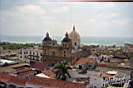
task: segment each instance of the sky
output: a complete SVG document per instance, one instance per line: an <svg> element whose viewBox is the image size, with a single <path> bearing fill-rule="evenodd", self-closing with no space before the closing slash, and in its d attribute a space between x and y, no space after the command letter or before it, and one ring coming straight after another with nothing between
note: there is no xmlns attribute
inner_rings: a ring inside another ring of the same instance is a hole
<svg viewBox="0 0 133 88"><path fill-rule="evenodd" d="M76 29L76 30L80 35L81 36L85 36L106 37L133 37L133 3L131 2L47 2L43 0L0 0L0 35L17 36L41 36L46 34L46 32L49 32L51 36L64 36L65 33L68 32L70 33L72 30L72 26L75 25Z"/></svg>

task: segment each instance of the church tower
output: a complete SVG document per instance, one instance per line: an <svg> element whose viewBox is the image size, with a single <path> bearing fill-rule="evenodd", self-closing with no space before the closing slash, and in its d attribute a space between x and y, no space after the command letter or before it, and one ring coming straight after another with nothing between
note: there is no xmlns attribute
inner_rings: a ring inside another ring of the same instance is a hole
<svg viewBox="0 0 133 88"><path fill-rule="evenodd" d="M41 62L43 62L45 64L51 65L56 64L60 62L65 60L66 61L67 61L71 62L72 58L71 51L72 53L72 42L70 38L69 37L68 33L65 34L65 36L62 40L61 44L58 44L57 41L50 38L49 33L46 33L46 35L43 40L42 42L42 46L43 54L42 52L43 58L42 56Z"/></svg>
<svg viewBox="0 0 133 88"><path fill-rule="evenodd" d="M69 57L71 56L72 46L72 42L70 38L69 37L68 33L66 31L65 37L62 41L63 52L63 56L64 58Z"/></svg>
<svg viewBox="0 0 133 88"><path fill-rule="evenodd" d="M69 36L72 41L72 44L73 50L78 50L80 46L80 36L78 32L76 32L75 24L74 26L73 24L73 29L71 33L70 32Z"/></svg>

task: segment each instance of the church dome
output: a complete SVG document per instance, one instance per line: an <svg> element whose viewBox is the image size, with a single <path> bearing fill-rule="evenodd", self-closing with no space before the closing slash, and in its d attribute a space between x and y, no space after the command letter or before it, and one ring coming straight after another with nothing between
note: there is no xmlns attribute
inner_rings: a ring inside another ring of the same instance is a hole
<svg viewBox="0 0 133 88"><path fill-rule="evenodd" d="M67 34L66 32L65 37L62 41L63 42L70 42L71 40L68 36L68 32Z"/></svg>
<svg viewBox="0 0 133 88"><path fill-rule="evenodd" d="M80 36L78 32L75 31L75 26L73 26L73 30L69 35L69 37L73 40L80 40Z"/></svg>
<svg viewBox="0 0 133 88"><path fill-rule="evenodd" d="M49 33L47 31L46 36L43 40L44 41L49 41L53 40L49 37Z"/></svg>

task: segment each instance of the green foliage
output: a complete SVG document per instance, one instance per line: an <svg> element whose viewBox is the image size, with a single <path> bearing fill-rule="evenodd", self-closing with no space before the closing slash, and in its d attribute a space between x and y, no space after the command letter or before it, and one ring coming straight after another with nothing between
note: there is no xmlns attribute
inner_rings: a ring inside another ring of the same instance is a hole
<svg viewBox="0 0 133 88"><path fill-rule="evenodd" d="M18 43L12 43L4 42L0 42L0 46L3 47L4 51L6 49L14 50L18 49L25 48L33 47L35 45L39 45L41 44L28 43L24 44Z"/></svg>
<svg viewBox="0 0 133 88"><path fill-rule="evenodd" d="M70 78L71 77L68 71L69 68L70 70L70 68L66 62L64 62L55 66L56 72L56 78L62 80L66 80L68 76Z"/></svg>

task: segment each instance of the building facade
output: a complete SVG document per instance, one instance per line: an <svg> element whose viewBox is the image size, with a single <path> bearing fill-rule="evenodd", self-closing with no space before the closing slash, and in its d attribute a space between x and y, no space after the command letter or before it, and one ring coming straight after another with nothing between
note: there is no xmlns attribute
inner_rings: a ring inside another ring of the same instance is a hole
<svg viewBox="0 0 133 88"><path fill-rule="evenodd" d="M24 48L20 50L19 57L21 60L28 62L33 60L38 61L40 61L42 57L42 49L37 46L29 48Z"/></svg>
<svg viewBox="0 0 133 88"><path fill-rule="evenodd" d="M61 42L61 44L58 44L57 41L50 38L49 33L46 33L46 37L43 39L42 43L43 53L43 57L41 61L45 63L46 62L49 64L53 64L58 62L66 60L67 61L71 61L72 59L72 54L71 56L72 48L72 42L68 35L68 33L65 34L65 36Z"/></svg>
<svg viewBox="0 0 133 88"><path fill-rule="evenodd" d="M72 32L69 33L69 37L72 41L72 46L73 50L78 50L80 47L80 36L78 32L76 32L76 30L74 29L76 29L74 25L73 28Z"/></svg>

